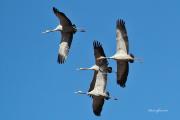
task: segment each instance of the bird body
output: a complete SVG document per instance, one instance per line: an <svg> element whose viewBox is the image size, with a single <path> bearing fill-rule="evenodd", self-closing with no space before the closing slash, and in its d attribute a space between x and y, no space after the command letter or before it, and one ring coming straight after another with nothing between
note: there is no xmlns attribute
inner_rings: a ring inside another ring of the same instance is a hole
<svg viewBox="0 0 180 120"><path fill-rule="evenodd" d="M93 96L102 96L107 97L106 91L104 90L106 90L107 80L107 74L102 73L104 72L98 71L96 77L96 81L94 87L95 88L90 91L89 89L89 94Z"/></svg>
<svg viewBox="0 0 180 120"><path fill-rule="evenodd" d="M119 61L127 61L127 62L131 60L135 60L134 59L131 55L127 54L124 50L118 50L113 56L109 57L106 58L109 59L113 59Z"/></svg>
<svg viewBox="0 0 180 120"><path fill-rule="evenodd" d="M125 22L121 19L119 20L117 20L116 25L116 53L113 57L113 59L117 61L117 85L118 83L121 87L125 87L126 85L126 83L129 71L129 63L127 62L134 62L134 56L131 54L129 54L129 42L127 32L125 25Z"/></svg>
<svg viewBox="0 0 180 120"><path fill-rule="evenodd" d="M106 57L103 49L101 44L97 41L94 41L93 44L94 50L95 62L96 64L89 68L80 68L80 70L94 70L94 74L93 79L91 82L90 87L87 93L84 93L92 97L93 101L92 108L93 106L93 111L96 116L100 116L103 107L104 101L109 99L110 98L109 94L106 90L107 82L107 75L112 72L112 68L110 67L108 67L108 63L107 59L103 59L99 60L97 59L101 57ZM84 94L81 92L76 92L82 94Z"/></svg>
<svg viewBox="0 0 180 120"><path fill-rule="evenodd" d="M117 20L116 25L116 52L113 56L109 57L105 57L103 56L97 59L100 59L98 60L107 59L112 59L116 60L117 64L117 85L118 83L121 87L125 87L125 85L126 83L129 70L129 62L132 63L133 63L135 59L134 56L135 55L129 54L129 45L127 33L125 25L125 22L121 19L119 20Z"/></svg>
<svg viewBox="0 0 180 120"><path fill-rule="evenodd" d="M122 20L117 20L116 27L116 52L113 56L109 57L109 59L113 59L119 61L128 61L126 62L134 60L134 57L130 54L129 53L129 43L127 33L125 26L125 22Z"/></svg>
<svg viewBox="0 0 180 120"><path fill-rule="evenodd" d="M42 33L46 33L60 31L61 33L61 41L59 47L58 54L58 58L57 60L59 64L63 64L67 58L69 52L69 48L70 49L73 38L73 34L74 34L77 32L75 31L84 32L86 31L83 29L78 29L77 30L76 25L72 24L68 17L63 13L58 10L57 8L53 7L53 11L56 16L57 16L60 21L60 23L55 29L51 30L47 30L44 32Z"/></svg>
<svg viewBox="0 0 180 120"><path fill-rule="evenodd" d="M121 19L119 20L117 20L116 25L116 54L114 56L114 60L118 61L117 62L117 85L118 83L121 87L125 87L126 85L126 83L129 71L129 62L134 62L134 56L131 54L129 54L129 42L127 32L125 25L125 22Z"/></svg>

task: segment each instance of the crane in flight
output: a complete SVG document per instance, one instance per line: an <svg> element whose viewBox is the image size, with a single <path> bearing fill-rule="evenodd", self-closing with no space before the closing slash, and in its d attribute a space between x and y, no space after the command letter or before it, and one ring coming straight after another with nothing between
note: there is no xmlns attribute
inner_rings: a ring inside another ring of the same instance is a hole
<svg viewBox="0 0 180 120"><path fill-rule="evenodd" d="M90 87L88 91L89 92L86 92L78 91L74 93L81 94L85 94L90 95L93 101L92 105L94 114L97 116L100 116L101 114L102 109L104 104L104 101L109 99L112 98L115 100L117 100L117 98L114 98L110 96L108 91L106 91L107 79L107 75L112 72L112 68L110 67L108 67L108 63L107 59L104 59L98 60L99 57L106 57L102 46L100 42L96 41L94 41L93 44L94 49L94 53L96 64L89 68L80 68L80 70L94 70L94 74L93 79L91 82Z"/></svg>
<svg viewBox="0 0 180 120"><path fill-rule="evenodd" d="M58 55L58 59L57 60L59 64L63 64L67 58L69 52L69 48L70 49L73 38L73 33L74 35L77 31L81 32L85 32L85 30L83 29L77 28L75 24L72 24L72 23L69 19L64 13L59 11L57 8L53 7L53 11L56 16L57 16L60 21L60 23L55 29L51 30L47 30L44 32L41 33L46 33L60 31L61 33L61 41L59 45Z"/></svg>

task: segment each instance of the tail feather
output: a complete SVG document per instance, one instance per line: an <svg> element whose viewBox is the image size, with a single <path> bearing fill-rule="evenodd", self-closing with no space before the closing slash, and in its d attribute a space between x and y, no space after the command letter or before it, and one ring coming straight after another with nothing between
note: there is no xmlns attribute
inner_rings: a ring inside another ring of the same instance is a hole
<svg viewBox="0 0 180 120"><path fill-rule="evenodd" d="M76 31L82 32L86 32L86 30L81 28L76 28L76 27L75 25Z"/></svg>
<svg viewBox="0 0 180 120"><path fill-rule="evenodd" d="M72 25L72 26L74 29L74 33L78 31L81 32L86 32L86 30L81 28L77 28L75 24Z"/></svg>
<svg viewBox="0 0 180 120"><path fill-rule="evenodd" d="M107 90L106 93L108 97L105 97L106 100L109 100L110 99L109 95L110 97L110 94Z"/></svg>
<svg viewBox="0 0 180 120"><path fill-rule="evenodd" d="M129 55L133 58L133 60L130 60L130 63L134 63L134 59L134 55L132 54Z"/></svg>
<svg viewBox="0 0 180 120"><path fill-rule="evenodd" d="M72 26L74 30L73 34L74 32L74 35L77 31L76 25L74 23Z"/></svg>
<svg viewBox="0 0 180 120"><path fill-rule="evenodd" d="M82 32L86 32L85 29L77 29L77 31Z"/></svg>

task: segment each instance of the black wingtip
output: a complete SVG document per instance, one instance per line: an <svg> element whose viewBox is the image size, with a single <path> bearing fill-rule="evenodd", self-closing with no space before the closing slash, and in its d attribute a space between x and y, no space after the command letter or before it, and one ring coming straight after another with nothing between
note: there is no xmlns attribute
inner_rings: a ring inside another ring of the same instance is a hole
<svg viewBox="0 0 180 120"><path fill-rule="evenodd" d="M107 90L106 93L108 97L105 97L105 100L109 100L110 99L109 95L110 97L110 94Z"/></svg>
<svg viewBox="0 0 180 120"><path fill-rule="evenodd" d="M97 111L93 111L93 113L97 116L101 116L101 112Z"/></svg>
<svg viewBox="0 0 180 120"><path fill-rule="evenodd" d="M133 58L134 58L134 56L131 52L130 56ZM130 63L134 63L134 60L130 60Z"/></svg>
<svg viewBox="0 0 180 120"><path fill-rule="evenodd" d="M102 47L102 44L98 41L94 40L93 45L94 49L97 48Z"/></svg>
<svg viewBox="0 0 180 120"><path fill-rule="evenodd" d="M53 12L56 13L60 11L56 8L54 7L53 7Z"/></svg>
<svg viewBox="0 0 180 120"><path fill-rule="evenodd" d="M120 24L125 25L125 21L122 19L118 19L117 22L117 24Z"/></svg>
<svg viewBox="0 0 180 120"><path fill-rule="evenodd" d="M126 86L127 85L124 84L120 85L122 88L125 88Z"/></svg>
<svg viewBox="0 0 180 120"><path fill-rule="evenodd" d="M65 58L63 56L59 55L58 56L57 62L60 64L64 64L65 62Z"/></svg>
<svg viewBox="0 0 180 120"><path fill-rule="evenodd" d="M126 87L125 82L121 80L117 80L117 84L121 85L120 86L120 87L125 88Z"/></svg>
<svg viewBox="0 0 180 120"><path fill-rule="evenodd" d="M121 27L124 28L125 28L125 21L122 19L118 19L116 22L117 28Z"/></svg>

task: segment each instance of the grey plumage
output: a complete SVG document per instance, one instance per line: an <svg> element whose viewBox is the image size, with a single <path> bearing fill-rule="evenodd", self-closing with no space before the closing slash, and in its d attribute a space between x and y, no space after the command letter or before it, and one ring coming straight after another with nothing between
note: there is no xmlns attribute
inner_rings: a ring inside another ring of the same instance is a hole
<svg viewBox="0 0 180 120"><path fill-rule="evenodd" d="M108 63L107 59L98 60L98 58L104 56L102 57L106 57L104 51L100 42L96 41L94 41L93 44L95 60L97 67L98 65L100 69L101 67L101 70L95 71L94 72L93 80L91 82L90 87L88 91L89 92L98 90L102 89L102 91L106 93L107 74L108 73L112 72L112 68L110 67L108 67ZM100 95L96 96L97 95L93 95L91 96L93 100L92 108L93 106L93 111L96 116L100 116L101 114L102 109L104 104L105 99L108 99L104 96ZM102 88L99 85L102 85L102 84L98 82L103 81L104 85L103 84ZM98 89L96 88L97 86L98 88ZM98 85L96 84L100 84Z"/></svg>
<svg viewBox="0 0 180 120"><path fill-rule="evenodd" d="M73 35L76 31L75 25L72 24L72 23L66 15L58 10L57 8L53 7L53 11L56 16L57 16L60 21L60 23L62 26L63 30L61 32L61 41L59 47L58 56L58 60L57 60L59 64L63 64L65 61L69 53L69 49L70 49L73 38Z"/></svg>
<svg viewBox="0 0 180 120"><path fill-rule="evenodd" d="M119 20L117 20L116 25L116 35L117 47L117 51L123 50L126 54L129 54L129 44L127 32L125 25L125 22L121 19ZM128 78L129 67L129 63L127 62L133 62L133 60L117 60L117 85L118 83L121 87L125 87L126 86L127 76ZM131 54L130 56L134 58L135 57Z"/></svg>

